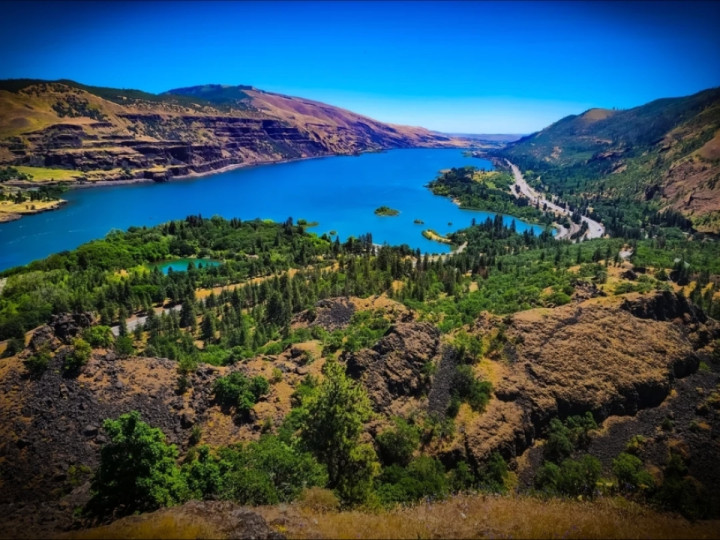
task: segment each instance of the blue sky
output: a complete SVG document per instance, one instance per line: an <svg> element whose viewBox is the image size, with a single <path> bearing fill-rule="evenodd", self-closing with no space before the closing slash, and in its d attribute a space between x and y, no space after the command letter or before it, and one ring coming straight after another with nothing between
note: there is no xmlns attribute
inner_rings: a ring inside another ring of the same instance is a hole
<svg viewBox="0 0 720 540"><path fill-rule="evenodd" d="M416 125L449 132L482 133L527 133L541 128L567 114L577 114L591 107L628 108L662 97L686 95L720 84L720 3L714 2L441 2L270 2L52 2L1 3L0 22L0 78L67 78L94 85L140 89L152 92L205 83L248 84L267 90L316 99L389 122Z"/></svg>

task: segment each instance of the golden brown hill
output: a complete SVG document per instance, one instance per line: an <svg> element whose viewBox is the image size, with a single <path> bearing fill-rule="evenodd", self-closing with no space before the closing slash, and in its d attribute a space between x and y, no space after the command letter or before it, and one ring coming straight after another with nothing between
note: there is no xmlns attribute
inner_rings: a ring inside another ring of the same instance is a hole
<svg viewBox="0 0 720 540"><path fill-rule="evenodd" d="M68 81L9 80L0 82L0 164L83 171L85 180L167 179L171 177L218 170L226 167L337 154L349 154L395 148L461 146L463 141L419 128L385 124L349 111L314 101L266 92L249 87L222 87L215 85L176 90L158 95L138 91L91 87Z"/></svg>

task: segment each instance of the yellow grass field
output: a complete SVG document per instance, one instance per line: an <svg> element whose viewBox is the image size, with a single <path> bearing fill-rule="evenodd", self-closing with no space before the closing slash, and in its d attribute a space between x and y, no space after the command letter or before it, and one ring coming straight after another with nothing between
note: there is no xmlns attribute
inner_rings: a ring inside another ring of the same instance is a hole
<svg viewBox="0 0 720 540"><path fill-rule="evenodd" d="M73 181L83 176L82 172L73 170L45 168L25 166L14 166L20 172L32 176L32 181L38 182L55 181Z"/></svg>
<svg viewBox="0 0 720 540"><path fill-rule="evenodd" d="M0 201L0 222L16 220L18 215L27 215L49 210L52 210L62 205L65 201L61 200L47 201L29 201L17 204L11 201Z"/></svg>

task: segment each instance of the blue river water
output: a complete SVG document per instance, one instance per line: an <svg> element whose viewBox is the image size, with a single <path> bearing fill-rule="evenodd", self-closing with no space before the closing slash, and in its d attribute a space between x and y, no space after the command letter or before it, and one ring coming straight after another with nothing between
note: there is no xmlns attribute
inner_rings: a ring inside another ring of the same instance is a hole
<svg viewBox="0 0 720 540"><path fill-rule="evenodd" d="M403 149L379 153L323 158L238 169L206 177L159 183L148 183L72 190L62 195L69 203L58 210L25 217L17 221L0 224L0 270L28 263L56 252L72 249L90 240L101 238L113 229L126 229L131 226L150 226L195 214L243 219L266 218L281 222L290 217L319 223L309 231L321 234L335 231L343 242L348 237L370 232L375 243L406 244L425 253L443 253L449 251L448 246L427 240L420 233L429 227L442 234L469 226L473 217L479 222L495 215L485 212L461 210L448 198L433 195L425 186L443 169L468 165L492 169L489 161L467 157L458 149ZM399 210L397 217L377 217L373 210L383 205ZM515 219L518 232L531 228L539 235L543 228ZM514 218L505 215L504 220L508 225ZM414 224L415 219L423 220L424 224Z"/></svg>

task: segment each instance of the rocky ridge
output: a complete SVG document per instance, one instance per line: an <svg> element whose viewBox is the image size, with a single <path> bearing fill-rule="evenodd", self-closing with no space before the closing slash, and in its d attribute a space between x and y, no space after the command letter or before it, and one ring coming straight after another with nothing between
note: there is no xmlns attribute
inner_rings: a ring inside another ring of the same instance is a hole
<svg viewBox="0 0 720 540"><path fill-rule="evenodd" d="M233 94L234 100L214 99L211 93L183 94L180 89L159 96L132 91L90 87L69 81L28 81L0 81L0 165L22 165L83 171L86 180L119 180L148 179L163 181L176 176L205 173L231 166L340 154L350 154L396 148L448 146L461 146L463 141L418 128L388 125L348 111L313 101L265 92L249 87Z"/></svg>

